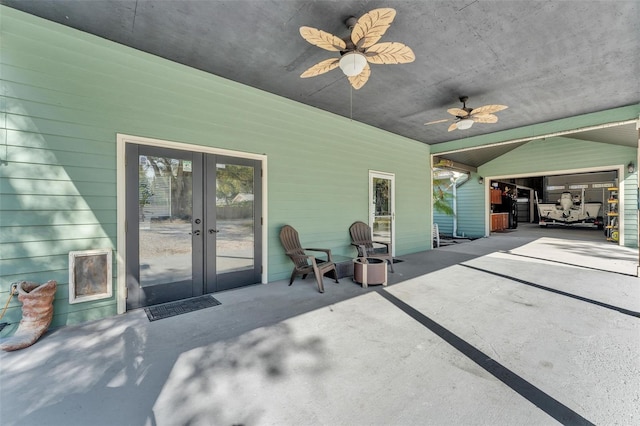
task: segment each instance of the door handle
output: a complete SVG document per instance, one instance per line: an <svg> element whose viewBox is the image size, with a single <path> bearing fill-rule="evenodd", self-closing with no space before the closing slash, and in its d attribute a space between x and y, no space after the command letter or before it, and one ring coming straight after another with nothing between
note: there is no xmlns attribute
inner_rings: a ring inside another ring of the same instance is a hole
<svg viewBox="0 0 640 426"><path fill-rule="evenodd" d="M196 236L200 235L201 231L200 233L200 230L196 230L191 233L188 234L192 235L196 235Z"/></svg>
<svg viewBox="0 0 640 426"><path fill-rule="evenodd" d="M209 234L219 233L220 231L221 230L214 229L210 229L208 230Z"/></svg>

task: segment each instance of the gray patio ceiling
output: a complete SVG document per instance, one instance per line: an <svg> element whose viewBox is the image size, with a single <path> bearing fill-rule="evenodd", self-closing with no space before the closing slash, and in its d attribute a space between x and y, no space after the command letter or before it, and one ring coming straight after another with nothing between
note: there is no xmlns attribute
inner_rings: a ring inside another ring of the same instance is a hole
<svg viewBox="0 0 640 426"><path fill-rule="evenodd" d="M192 67L343 116L425 143L432 144L509 129L640 103L640 1L496 1L492 0L372 1L274 1L107 0L0 0L2 4ZM416 62L400 65L372 65L371 79L363 88L352 93L348 82L339 69L313 78L301 79L300 74L310 66L337 53L325 51L306 42L298 33L299 26L315 27L342 37L349 34L344 22L350 16L359 16L377 7L393 7L397 12L396 19L380 41L402 41L415 51ZM445 109L461 106L457 98L462 95L469 96L468 106L475 107L487 104L505 104L510 108L500 112L497 124L476 124L470 130L447 132L448 123L424 126L425 122L449 117ZM621 144L637 146L637 131L630 129ZM467 161L477 163L491 151L486 151Z"/></svg>

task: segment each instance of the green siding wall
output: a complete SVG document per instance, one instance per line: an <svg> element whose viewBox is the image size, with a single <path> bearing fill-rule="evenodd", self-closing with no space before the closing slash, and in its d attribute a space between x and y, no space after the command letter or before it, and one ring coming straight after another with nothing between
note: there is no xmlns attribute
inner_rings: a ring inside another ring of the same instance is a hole
<svg viewBox="0 0 640 426"><path fill-rule="evenodd" d="M396 252L400 255L430 248L430 193L429 146L186 67L0 6L1 48L0 69L0 299L5 300L11 282L24 279L41 282L54 278L60 283L55 302L54 326L79 322L116 313L115 290L112 299L68 305L68 251L116 247L116 133L125 134L268 155L268 264L270 281L288 277L291 267L279 244L278 230L286 222L299 229L303 243L331 248L337 254L354 255L349 245L348 226L355 220L368 220L368 170L396 173ZM18 301L13 301L5 319L13 323L21 316ZM293 71L282 78L300 78Z"/></svg>
<svg viewBox="0 0 640 426"><path fill-rule="evenodd" d="M538 174L542 171L549 172L573 169L583 169L609 167L614 168L636 160L637 148L559 137L554 137L530 142L509 152L478 168L478 173L484 177L532 174ZM638 247L637 232L637 172L629 175L625 167L624 175L619 179L625 183L624 202L624 225L625 245L631 247Z"/></svg>
<svg viewBox="0 0 640 426"><path fill-rule="evenodd" d="M623 181L624 189L624 223L624 245L628 247L638 247L638 173L637 171L631 174L628 174L625 169L625 176Z"/></svg>
<svg viewBox="0 0 640 426"><path fill-rule="evenodd" d="M464 236L470 238L479 238L485 236L484 220L485 222L484 185L476 184L479 175L475 173L471 173L468 181L457 189L458 210L458 219L457 232L458 236Z"/></svg>
<svg viewBox="0 0 640 426"><path fill-rule="evenodd" d="M454 219L453 215L449 215L442 213L437 212L434 210L433 218L433 222L438 225L440 234L448 236L453 236L453 219Z"/></svg>

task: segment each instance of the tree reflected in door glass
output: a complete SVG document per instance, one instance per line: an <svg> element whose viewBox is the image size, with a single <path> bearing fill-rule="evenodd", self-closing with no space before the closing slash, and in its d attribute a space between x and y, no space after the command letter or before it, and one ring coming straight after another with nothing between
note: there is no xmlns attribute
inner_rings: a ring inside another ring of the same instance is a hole
<svg viewBox="0 0 640 426"><path fill-rule="evenodd" d="M216 169L216 225L217 229L216 250L216 267L217 273L221 273L251 269L254 267L254 167L250 166L223 164L218 163Z"/></svg>
<svg viewBox="0 0 640 426"><path fill-rule="evenodd" d="M148 156L139 156L139 245L140 283L142 287L183 281L192 279L192 238L191 233L193 181L191 161L171 158Z"/></svg>

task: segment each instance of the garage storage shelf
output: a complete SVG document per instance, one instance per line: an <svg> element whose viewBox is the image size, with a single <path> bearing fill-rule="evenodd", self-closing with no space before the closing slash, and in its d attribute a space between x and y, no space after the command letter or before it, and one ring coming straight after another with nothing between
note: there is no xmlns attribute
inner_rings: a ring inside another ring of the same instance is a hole
<svg viewBox="0 0 640 426"><path fill-rule="evenodd" d="M608 206L606 214L607 218L607 222L605 228L605 234L607 241L618 242L619 240L619 188L615 187L610 187L608 190L609 194L607 202L607 206Z"/></svg>

